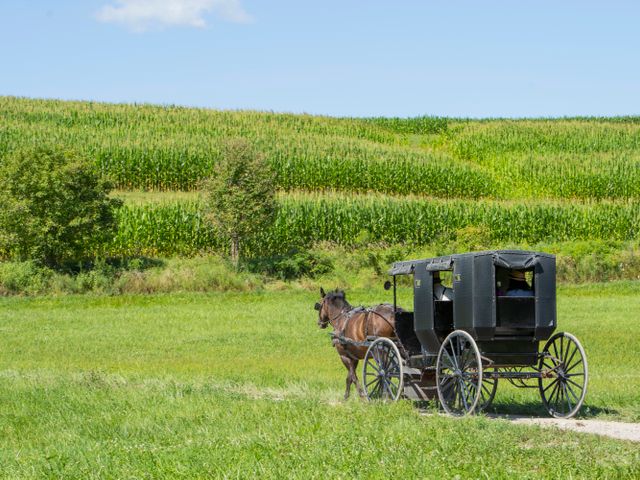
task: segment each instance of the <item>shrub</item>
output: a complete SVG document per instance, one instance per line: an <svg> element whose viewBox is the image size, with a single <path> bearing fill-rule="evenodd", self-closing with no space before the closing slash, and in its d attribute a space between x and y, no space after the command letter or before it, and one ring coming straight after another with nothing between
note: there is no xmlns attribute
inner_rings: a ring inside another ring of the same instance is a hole
<svg viewBox="0 0 640 480"><path fill-rule="evenodd" d="M250 265L250 269L257 272L263 272L271 276L284 280L288 280L300 278L304 276L313 278L333 271L334 267L331 257L325 252L293 250L284 255L254 260Z"/></svg>
<svg viewBox="0 0 640 480"><path fill-rule="evenodd" d="M27 262L0 262L0 294L27 294L29 295L38 294L46 291L48 283L53 273L48 269L39 266L32 260Z"/></svg>
<svg viewBox="0 0 640 480"><path fill-rule="evenodd" d="M3 207L0 213L0 255L18 260L32 260L48 266L58 266L66 262L74 262L87 259L95 244L99 244L111 238L115 228L114 208L120 206L120 201L108 197L110 186L87 160L72 153L60 149L42 148L19 150L6 157L0 165L0 203Z"/></svg>

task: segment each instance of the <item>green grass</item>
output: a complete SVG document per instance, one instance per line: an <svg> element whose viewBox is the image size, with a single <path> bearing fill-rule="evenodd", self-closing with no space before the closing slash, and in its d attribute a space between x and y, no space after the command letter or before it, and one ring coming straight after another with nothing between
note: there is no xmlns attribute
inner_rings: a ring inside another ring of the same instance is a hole
<svg viewBox="0 0 640 480"><path fill-rule="evenodd" d="M281 292L102 297L83 296L0 299L0 474L8 478L60 477L81 478L248 476L316 478L328 476L378 478L396 475L437 478L448 476L503 478L613 477L634 478L640 474L640 455L635 444L570 433L513 425L481 418L459 420L437 416L424 416L407 401L394 405L373 405L341 401L345 372L324 331L317 330L313 292ZM637 283L561 288L559 304L560 329L574 332L586 347L592 379L584 413L587 417L640 421L640 326L634 313L640 308ZM495 409L505 413L545 414L537 394L500 384ZM388 300L389 293L379 288L347 292L353 304Z"/></svg>

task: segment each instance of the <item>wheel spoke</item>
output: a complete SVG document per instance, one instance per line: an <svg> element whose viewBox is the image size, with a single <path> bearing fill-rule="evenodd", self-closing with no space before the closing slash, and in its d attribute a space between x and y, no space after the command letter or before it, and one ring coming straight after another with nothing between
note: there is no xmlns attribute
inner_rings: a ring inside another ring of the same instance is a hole
<svg viewBox="0 0 640 480"><path fill-rule="evenodd" d="M469 349L465 349L462 353L461 358L461 363L462 365L461 370L466 370L474 363L475 359L475 357Z"/></svg>
<svg viewBox="0 0 640 480"><path fill-rule="evenodd" d="M576 405L579 401L579 397L573 390L568 383L565 385L567 392L569 392L574 399L576 403Z"/></svg>
<svg viewBox="0 0 640 480"><path fill-rule="evenodd" d="M469 404L467 401L467 390L464 386L464 381L461 379L457 381L460 385L460 397L462 398L462 402L464 406L464 411L467 412L469 411Z"/></svg>
<svg viewBox="0 0 640 480"><path fill-rule="evenodd" d="M373 363L372 362L370 358L367 360L367 364L373 368L377 373L380 373L380 369L378 368L377 364Z"/></svg>
<svg viewBox="0 0 640 480"><path fill-rule="evenodd" d="M554 366L554 364L548 365L546 362L546 358L542 363L542 367L546 367L549 371L553 371L556 367L557 369L557 365Z"/></svg>
<svg viewBox="0 0 640 480"><path fill-rule="evenodd" d="M376 363L376 364L381 365L379 354L377 346L376 348L372 348L371 351L373 357Z"/></svg>
<svg viewBox="0 0 640 480"><path fill-rule="evenodd" d="M453 403L453 407L458 409L458 411L461 407L460 398L460 386L458 381L457 378L454 382L454 387L452 403Z"/></svg>
<svg viewBox="0 0 640 480"><path fill-rule="evenodd" d="M376 384L372 390L371 395L371 397L376 398L378 398L380 395L381 389L382 387L380 378L378 378Z"/></svg>
<svg viewBox="0 0 640 480"><path fill-rule="evenodd" d="M388 352L387 345L381 345L379 349L380 353L380 357L381 363L382 368L386 370L387 365L388 361Z"/></svg>
<svg viewBox="0 0 640 480"><path fill-rule="evenodd" d="M557 360L559 357L557 351L556 342L553 342L552 346L554 351L555 357Z"/></svg>
<svg viewBox="0 0 640 480"><path fill-rule="evenodd" d="M552 383L553 387L548 398L548 403L552 403L554 402L554 398L556 395L559 389L559 380L557 380Z"/></svg>
<svg viewBox="0 0 640 480"><path fill-rule="evenodd" d="M566 378L567 382L571 383L581 390L583 389L583 386L574 381L569 378Z"/></svg>
<svg viewBox="0 0 640 480"><path fill-rule="evenodd" d="M582 355L579 356L581 357L577 359L575 363L566 369L565 372L569 372L573 370L576 366L584 362L583 361Z"/></svg>
<svg viewBox="0 0 640 480"><path fill-rule="evenodd" d="M366 387L368 388L369 387L374 383L377 382L379 377L375 376L370 382L366 383Z"/></svg>
<svg viewBox="0 0 640 480"><path fill-rule="evenodd" d="M386 345L382 348L383 356L382 354L383 367L385 371L387 370L390 363L390 348Z"/></svg>
<svg viewBox="0 0 640 480"><path fill-rule="evenodd" d="M564 407L566 405L564 391L563 385L561 382L560 385L558 399L558 404L561 409L562 407L562 413L564 413L565 412Z"/></svg>
<svg viewBox="0 0 640 480"><path fill-rule="evenodd" d="M545 394L547 390L552 386L556 384L559 380L560 379L556 377L556 378L545 387L544 386L543 391Z"/></svg>
<svg viewBox="0 0 640 480"><path fill-rule="evenodd" d="M573 408L573 404L572 406L571 400L567 394L567 387L566 383L564 383L562 384L563 390L563 395L567 402L569 406L569 410L570 412Z"/></svg>
<svg viewBox="0 0 640 480"><path fill-rule="evenodd" d="M578 353L579 351L578 346L574 345L575 348L570 356L568 356L568 360L566 361L565 365L570 365L577 351Z"/></svg>
<svg viewBox="0 0 640 480"><path fill-rule="evenodd" d="M463 380L461 380L461 385L463 393L463 397L465 406L465 411L470 410L469 404L473 404L473 400L477 391L474 384L470 383L467 383Z"/></svg>
<svg viewBox="0 0 640 480"><path fill-rule="evenodd" d="M443 352L444 352L449 362L449 369L455 369L455 365L454 361L450 355L446 348L444 348ZM444 361L444 358L443 359Z"/></svg>
<svg viewBox="0 0 640 480"><path fill-rule="evenodd" d="M451 343L453 347L453 357L455 368L458 369L460 368L458 363L458 359L459 351L453 344L453 342L451 342ZM456 336L456 344L459 344L458 339Z"/></svg>

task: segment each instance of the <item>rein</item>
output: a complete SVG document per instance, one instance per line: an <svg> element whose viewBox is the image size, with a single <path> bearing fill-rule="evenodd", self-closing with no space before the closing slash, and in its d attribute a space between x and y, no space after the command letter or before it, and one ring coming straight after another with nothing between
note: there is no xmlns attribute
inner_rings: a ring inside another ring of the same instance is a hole
<svg viewBox="0 0 640 480"><path fill-rule="evenodd" d="M334 322L343 315L344 315L349 312L350 312L354 309L349 309L347 310L345 306L337 315L332 318L328 320L327 324L330 324L335 330L335 327Z"/></svg>
<svg viewBox="0 0 640 480"><path fill-rule="evenodd" d="M368 323L369 315L372 313L376 315L382 319L391 327L392 331L395 331L395 327L393 326L389 320L379 313L372 309L366 309L367 315L365 319L365 340L368 336Z"/></svg>

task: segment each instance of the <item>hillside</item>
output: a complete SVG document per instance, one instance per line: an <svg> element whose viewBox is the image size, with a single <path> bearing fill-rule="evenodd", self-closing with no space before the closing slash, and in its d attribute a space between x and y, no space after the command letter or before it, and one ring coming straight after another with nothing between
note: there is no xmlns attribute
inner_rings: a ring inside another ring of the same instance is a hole
<svg viewBox="0 0 640 480"><path fill-rule="evenodd" d="M220 111L169 106L127 105L41 100L0 97L0 155L24 145L57 143L86 153L129 199L127 192L141 190L163 192L149 195L150 201L129 201L120 214L121 232L107 254L187 254L219 248L215 233L202 223L196 194L176 194L196 189L198 181L209 174L225 138L246 136L265 154L277 172L282 211L271 232L266 232L252 251L267 254L324 241L348 245L367 243L427 245L469 227L479 228L496 244L532 244L545 241L601 240L634 241L640 237L640 117L508 120L504 119L473 120L425 117L408 119L378 118L340 118L244 111Z"/></svg>

